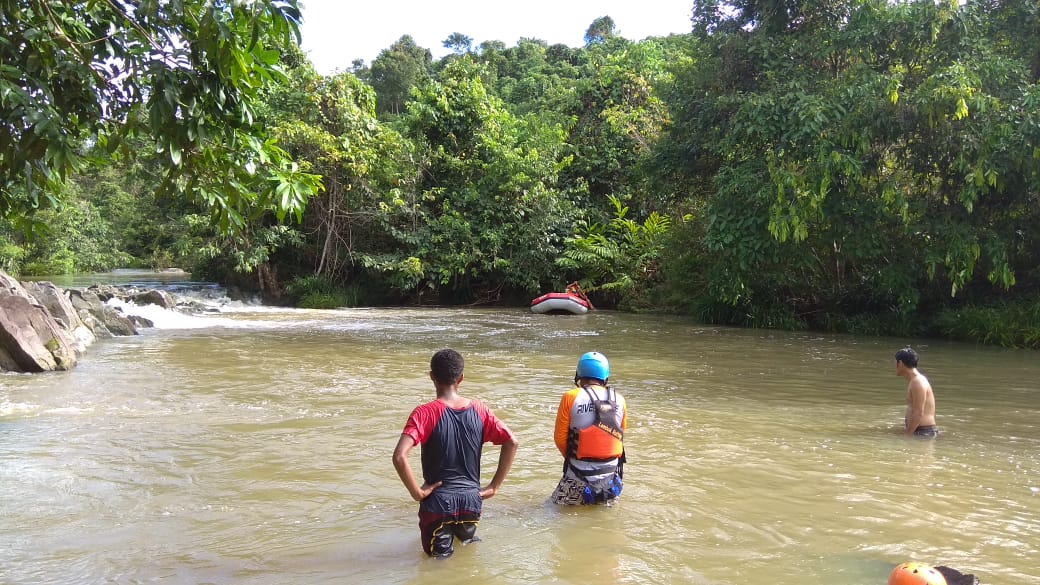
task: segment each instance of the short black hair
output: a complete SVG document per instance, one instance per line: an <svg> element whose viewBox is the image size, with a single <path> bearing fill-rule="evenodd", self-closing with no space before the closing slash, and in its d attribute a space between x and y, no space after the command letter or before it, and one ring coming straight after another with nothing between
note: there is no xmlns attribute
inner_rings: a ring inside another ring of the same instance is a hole
<svg viewBox="0 0 1040 585"><path fill-rule="evenodd" d="M438 383L448 385L456 383L463 374L464 366L464 361L462 356L457 351L447 348L436 352L431 359L430 366L434 380Z"/></svg>
<svg viewBox="0 0 1040 585"><path fill-rule="evenodd" d="M908 346L898 350L895 354L896 361L901 362L907 366L907 367L916 368L918 364L918 355L913 349Z"/></svg>

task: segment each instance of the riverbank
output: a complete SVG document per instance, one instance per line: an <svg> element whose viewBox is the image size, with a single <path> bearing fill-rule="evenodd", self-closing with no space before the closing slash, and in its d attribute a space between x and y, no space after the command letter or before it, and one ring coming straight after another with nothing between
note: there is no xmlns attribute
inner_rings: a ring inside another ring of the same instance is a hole
<svg viewBox="0 0 1040 585"><path fill-rule="evenodd" d="M151 321L138 316L125 314L120 308L109 303L113 299L137 305L155 305L168 309L179 306L171 294L163 290L111 285L92 285L84 289L62 288L50 282L20 281L0 270L0 371L37 372L71 370L90 345L99 339L137 335L139 328L152 326Z"/></svg>

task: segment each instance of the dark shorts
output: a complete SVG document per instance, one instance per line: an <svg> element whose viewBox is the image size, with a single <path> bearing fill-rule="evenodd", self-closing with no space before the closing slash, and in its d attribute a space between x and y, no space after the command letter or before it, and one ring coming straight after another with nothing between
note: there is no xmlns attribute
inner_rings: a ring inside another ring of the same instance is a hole
<svg viewBox="0 0 1040 585"><path fill-rule="evenodd" d="M616 491L612 497L596 499L589 493L590 486L585 482L565 474L561 479L556 489L550 499L554 504L569 505L603 504L609 507L620 494L623 487L620 477L616 477Z"/></svg>
<svg viewBox="0 0 1040 585"><path fill-rule="evenodd" d="M479 540L475 534L482 510L482 501L477 490L453 491L437 489L420 503L419 522L422 544L425 554L437 557L448 557L454 553L454 539L457 538L465 544Z"/></svg>
<svg viewBox="0 0 1040 585"><path fill-rule="evenodd" d="M938 437L939 433L937 426L933 425L927 426L918 426L914 431L913 435L917 437L928 438L933 438Z"/></svg>

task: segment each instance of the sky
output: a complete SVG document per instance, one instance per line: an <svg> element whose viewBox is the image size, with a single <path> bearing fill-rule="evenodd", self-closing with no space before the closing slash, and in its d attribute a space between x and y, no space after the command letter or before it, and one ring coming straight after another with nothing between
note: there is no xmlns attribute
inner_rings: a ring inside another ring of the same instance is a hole
<svg viewBox="0 0 1040 585"><path fill-rule="evenodd" d="M584 46L584 35L590 24L599 17L608 16L614 20L616 34L635 42L648 37L691 32L690 16L693 0L524 0L506 3L499 0L300 0L303 18L301 29L302 47L320 74L326 75L349 68L355 59L363 59L368 66L378 55L405 34L410 35L420 47L429 49L436 60L449 53L442 42L456 31L472 38L474 48L484 41L497 40L509 47L515 46L520 38L544 39L549 45L561 43L574 47Z"/></svg>

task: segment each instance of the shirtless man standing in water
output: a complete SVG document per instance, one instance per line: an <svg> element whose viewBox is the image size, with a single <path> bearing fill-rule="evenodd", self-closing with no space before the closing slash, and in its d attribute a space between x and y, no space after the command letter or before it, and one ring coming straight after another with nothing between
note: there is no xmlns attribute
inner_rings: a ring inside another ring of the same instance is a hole
<svg viewBox="0 0 1040 585"><path fill-rule="evenodd" d="M904 420L906 436L913 436L931 438L938 436L935 418L935 402L932 388L927 378L917 370L918 357L912 348L906 347L896 352L896 374L906 379L908 383L906 396L907 408Z"/></svg>

